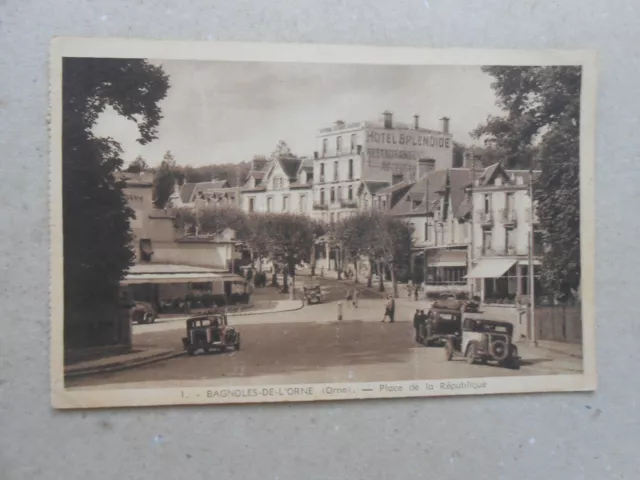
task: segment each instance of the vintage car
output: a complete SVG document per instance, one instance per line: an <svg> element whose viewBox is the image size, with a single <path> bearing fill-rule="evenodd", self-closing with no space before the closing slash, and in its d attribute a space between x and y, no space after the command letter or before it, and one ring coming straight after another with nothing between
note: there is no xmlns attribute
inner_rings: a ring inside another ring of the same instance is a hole
<svg viewBox="0 0 640 480"><path fill-rule="evenodd" d="M323 296L320 284L305 284L303 287L303 292L305 303L310 304L322 303L323 299Z"/></svg>
<svg viewBox="0 0 640 480"><path fill-rule="evenodd" d="M240 333L233 327L228 325L228 321L226 313L217 313L212 311L205 314L196 316L186 320L186 337L182 338L183 346L189 355L194 355L197 351L201 350L206 353L212 350L223 352L232 346L236 351L240 350Z"/></svg>
<svg viewBox="0 0 640 480"><path fill-rule="evenodd" d="M494 361L503 366L514 369L520 369L520 361L517 348L512 342L513 325L507 322L470 317L464 317L462 324L462 332L447 337L444 348L446 361L456 356L462 356L466 358L468 364L479 362L485 364L489 361Z"/></svg>
<svg viewBox="0 0 640 480"><path fill-rule="evenodd" d="M154 323L157 318L157 314L155 310L151 304L146 302L135 301L133 306L131 309L131 321L139 324L143 324Z"/></svg>
<svg viewBox="0 0 640 480"><path fill-rule="evenodd" d="M461 323L462 315L461 310L442 308L431 308L428 313L425 320L422 324L418 334L419 342L426 346L430 346L436 344L443 344L448 337L459 331Z"/></svg>
<svg viewBox="0 0 640 480"><path fill-rule="evenodd" d="M436 300L432 305L432 308L442 308L454 310L470 313L477 313L479 308L478 303L472 300L459 300L454 297L449 296L448 298L444 298Z"/></svg>

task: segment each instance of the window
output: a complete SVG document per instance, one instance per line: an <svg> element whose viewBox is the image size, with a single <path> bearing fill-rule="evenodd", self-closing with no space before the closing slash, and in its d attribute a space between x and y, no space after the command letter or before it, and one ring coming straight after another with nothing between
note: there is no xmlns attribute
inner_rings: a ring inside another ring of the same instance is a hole
<svg viewBox="0 0 640 480"><path fill-rule="evenodd" d="M342 188L343 187L339 186L337 188L337 196L338 200L341 200L342 198Z"/></svg>
<svg viewBox="0 0 640 480"><path fill-rule="evenodd" d="M351 134L350 139L350 152L354 152L356 149L356 134Z"/></svg>
<svg viewBox="0 0 640 480"><path fill-rule="evenodd" d="M336 215L336 219L339 223L340 219L340 215L341 216L340 212L337 212Z"/></svg>
<svg viewBox="0 0 640 480"><path fill-rule="evenodd" d="M333 223L334 223L335 219L335 214L332 212L330 215L330 222Z"/></svg>
<svg viewBox="0 0 640 480"><path fill-rule="evenodd" d="M251 197L253 198L249 198L249 202L248 207L249 212L253 212L254 211L255 203L255 198Z"/></svg>
<svg viewBox="0 0 640 480"><path fill-rule="evenodd" d="M272 212L273 210L273 197L268 197L267 200L267 212Z"/></svg>
<svg viewBox="0 0 640 480"><path fill-rule="evenodd" d="M324 189L320 189L320 205L324 205L325 203L325 193Z"/></svg>
<svg viewBox="0 0 640 480"><path fill-rule="evenodd" d="M282 189L283 187L283 181L282 177L275 177L273 180L273 188L277 190Z"/></svg>
<svg viewBox="0 0 640 480"><path fill-rule="evenodd" d="M350 185L348 188L348 200L353 200L353 186Z"/></svg>
<svg viewBox="0 0 640 480"><path fill-rule="evenodd" d="M338 136L336 139L336 151L338 155L341 153L342 149L342 136Z"/></svg>
<svg viewBox="0 0 640 480"><path fill-rule="evenodd" d="M353 178L353 159L349 159L348 164L348 180L352 180Z"/></svg>
<svg viewBox="0 0 640 480"><path fill-rule="evenodd" d="M283 196L282 205L282 210L283 212L287 212L289 209L289 196L287 195L285 196Z"/></svg>
<svg viewBox="0 0 640 480"><path fill-rule="evenodd" d="M333 179L334 181L338 181L339 175L338 163L339 162L335 161L333 167Z"/></svg>
<svg viewBox="0 0 640 480"><path fill-rule="evenodd" d="M393 174L392 177L392 184L395 185L403 181L404 177L403 174Z"/></svg>
<svg viewBox="0 0 640 480"><path fill-rule="evenodd" d="M324 138L326 139L323 139L322 148L322 157L326 157L327 153L328 143L328 139Z"/></svg>
<svg viewBox="0 0 640 480"><path fill-rule="evenodd" d="M325 165L324 163L320 163L320 182L324 182L325 170Z"/></svg>
<svg viewBox="0 0 640 480"><path fill-rule="evenodd" d="M300 195L299 200L299 206L300 212L305 212L306 210L306 195L302 194L304 195Z"/></svg>
<svg viewBox="0 0 640 480"><path fill-rule="evenodd" d="M140 256L141 260L149 262L154 254L151 239L140 239Z"/></svg>
<svg viewBox="0 0 640 480"><path fill-rule="evenodd" d="M333 186L330 191L330 201L332 204L335 203L336 200L335 195L335 189Z"/></svg>
<svg viewBox="0 0 640 480"><path fill-rule="evenodd" d="M482 252L483 254L487 254L491 251L492 245L492 231L490 230L484 230L483 232L482 245Z"/></svg>
<svg viewBox="0 0 640 480"><path fill-rule="evenodd" d="M514 193L507 193L506 195L505 208L507 212L507 215L509 215L510 210L514 208Z"/></svg>
<svg viewBox="0 0 640 480"><path fill-rule="evenodd" d="M382 210L386 210L387 206L387 200L382 198L381 203Z"/></svg>
<svg viewBox="0 0 640 480"><path fill-rule="evenodd" d="M491 198L489 194L485 194L484 197L484 211L485 213L489 213L491 210Z"/></svg>
<svg viewBox="0 0 640 480"><path fill-rule="evenodd" d="M514 232L512 229L506 228L505 231L505 254L514 254L516 253L512 251L514 246L513 244Z"/></svg>
<svg viewBox="0 0 640 480"><path fill-rule="evenodd" d="M429 237L429 226L428 222L425 222L424 229L424 235L425 241L428 241Z"/></svg>

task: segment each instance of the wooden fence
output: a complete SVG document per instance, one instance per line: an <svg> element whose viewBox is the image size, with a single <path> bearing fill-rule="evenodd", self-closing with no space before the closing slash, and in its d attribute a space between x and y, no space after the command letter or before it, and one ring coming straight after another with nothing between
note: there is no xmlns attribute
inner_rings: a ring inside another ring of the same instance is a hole
<svg viewBox="0 0 640 480"><path fill-rule="evenodd" d="M538 339L542 340L559 341L571 343L582 343L582 322L581 307L579 303L575 305L536 306L535 310L535 319L538 329Z"/></svg>

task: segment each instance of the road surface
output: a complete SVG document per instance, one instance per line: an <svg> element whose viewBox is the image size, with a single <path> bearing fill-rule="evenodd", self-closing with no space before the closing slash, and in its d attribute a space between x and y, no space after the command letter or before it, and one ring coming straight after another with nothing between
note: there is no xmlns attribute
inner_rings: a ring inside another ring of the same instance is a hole
<svg viewBox="0 0 640 480"><path fill-rule="evenodd" d="M359 308L344 307L344 320L337 321L337 302L308 306L300 310L275 314L251 315L231 318L230 322L241 332L242 344L240 351L180 357L125 371L70 380L67 385L71 387L85 387L114 386L130 388L151 388L185 386L263 385L272 384L397 381L537 375L565 373L580 373L581 361L567 356L557 357L536 353L526 355L521 370L512 370L490 365L469 365L462 359L446 362L442 348L420 346L415 343L411 319L417 305L409 301L398 302L398 321L393 324L381 322L384 301L379 299L362 300ZM134 330L134 343L137 348L171 348L182 350L181 339L184 334L184 321L166 321L153 325L135 325Z"/></svg>

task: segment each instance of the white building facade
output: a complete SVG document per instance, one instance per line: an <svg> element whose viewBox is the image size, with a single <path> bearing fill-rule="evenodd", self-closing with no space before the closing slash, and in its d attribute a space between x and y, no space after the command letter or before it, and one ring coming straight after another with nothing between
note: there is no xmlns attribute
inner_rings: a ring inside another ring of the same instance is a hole
<svg viewBox="0 0 640 480"><path fill-rule="evenodd" d="M537 226L538 222L529 190L532 175L527 171L506 171L499 163L487 168L482 176L476 180L472 190L473 199L471 251L470 262L472 267L468 276L470 289L474 295L479 296L483 303L492 304L515 305L522 296L529 295L529 268L533 268L534 276L534 292L542 294L538 274L542 253L542 235ZM534 177L539 172L533 172Z"/></svg>
<svg viewBox="0 0 640 480"><path fill-rule="evenodd" d="M440 131L426 129L419 127L419 117L415 115L413 125L394 123L391 112L384 112L382 122L366 122L346 123L338 120L333 127L321 129L317 137L317 149L314 153L313 166L313 212L316 217L329 221L354 212L358 209L358 193L362 194L363 182L373 182L382 184L380 188L393 185L403 181L414 182L418 174L418 164L420 159L432 159L436 168L448 168L452 166L453 158L453 140L449 130L449 118L442 118Z"/></svg>

